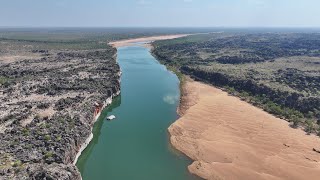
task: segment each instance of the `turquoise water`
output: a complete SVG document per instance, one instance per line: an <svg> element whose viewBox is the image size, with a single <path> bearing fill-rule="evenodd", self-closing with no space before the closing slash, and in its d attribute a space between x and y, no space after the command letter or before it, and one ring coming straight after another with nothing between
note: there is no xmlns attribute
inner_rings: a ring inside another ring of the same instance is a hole
<svg viewBox="0 0 320 180"><path fill-rule="evenodd" d="M179 80L174 74L170 72L154 58L146 48L140 47L126 47L118 49L118 61L123 73L121 79L121 97L117 97L112 104L105 110L100 118L96 123L94 127L94 139L83 153L76 164L82 175L84 180L99 180L103 179L114 180L184 180L198 179L188 172L187 167L192 161L175 150L170 146L167 128L178 118L176 110L179 100ZM108 115L114 115L118 118L112 121L107 121L103 119Z"/></svg>

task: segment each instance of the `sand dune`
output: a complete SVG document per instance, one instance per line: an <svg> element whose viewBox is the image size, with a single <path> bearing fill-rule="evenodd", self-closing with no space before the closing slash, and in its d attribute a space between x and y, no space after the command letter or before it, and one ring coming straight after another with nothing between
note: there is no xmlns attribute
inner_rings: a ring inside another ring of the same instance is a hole
<svg viewBox="0 0 320 180"><path fill-rule="evenodd" d="M183 89L185 89L180 112L184 114L180 119L170 126L169 131L171 135L171 142L177 149L183 152L195 161L188 168L191 172L206 179L243 179L247 180L272 179L293 179L313 180L320 179L320 154L312 149L320 150L320 139L312 135L307 135L302 130L290 128L287 122L277 118L243 101L236 97L230 96L225 92L211 86L199 82L187 81Z"/></svg>
<svg viewBox="0 0 320 180"><path fill-rule="evenodd" d="M176 35L169 35L155 36L139 38L123 40L111 42L109 44L116 48L126 46L131 46L135 44L133 43L140 43L153 41L160 40L173 39L187 36L190 34L180 34Z"/></svg>

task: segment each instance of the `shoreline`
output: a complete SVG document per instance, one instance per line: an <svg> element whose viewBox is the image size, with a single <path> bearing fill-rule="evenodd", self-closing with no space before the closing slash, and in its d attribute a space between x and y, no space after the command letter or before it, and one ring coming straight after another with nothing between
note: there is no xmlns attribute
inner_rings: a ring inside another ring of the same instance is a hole
<svg viewBox="0 0 320 180"><path fill-rule="evenodd" d="M320 139L312 135L308 136L302 130L290 128L287 122L275 117L256 107L228 94L220 89L214 87L188 78L182 85L181 100L178 110L180 118L171 125L168 129L172 146L183 153L194 161L188 168L189 172L205 179L212 179L216 178L227 179L280 179L278 178L313 179L320 176L320 168L318 164L320 161L320 155L316 150L320 150Z"/></svg>
<svg viewBox="0 0 320 180"><path fill-rule="evenodd" d="M180 159L178 162L183 164L178 166L177 164L173 163L172 164L173 167L181 167L181 170L183 173L178 172L174 171L173 172L174 175L180 177L180 176L183 177L184 176L189 177L191 174L190 175L185 167L192 161L188 157L183 155L184 154L179 153L184 159L180 162ZM160 156L166 157L166 156L168 152L166 152L167 148L167 145L163 145L161 143L159 147L163 148L165 149L161 149L160 153L161 152ZM169 79L170 77L171 85L169 86L167 86L167 83L165 83L165 87L166 86L169 87L172 85L175 87L177 85L176 82L175 78L172 80L171 81L172 77L170 75ZM121 55L120 59L118 59L118 63L120 63L122 62L123 52L120 51L122 49L120 49L117 55ZM102 145L105 147L99 147L100 149L103 148L103 149L109 146L109 145L113 146L112 144L113 144L112 141L109 141L109 143ZM171 161L175 162L176 160L175 158L171 158L171 153L170 152L168 157L170 157L166 161L172 162ZM125 109L121 108L115 113L118 114L118 115L126 111ZM152 127L153 128L159 129L157 127L164 125L163 129L168 129L166 128L170 125L160 124L158 125L160 126ZM172 116L172 118L176 118L176 116L175 114L165 113L164 115ZM159 136L164 137L168 135L166 130L161 132L164 133ZM103 158L105 162L106 161L109 161L109 164L113 162L109 160L107 160L111 158L105 158L109 156L107 156ZM136 91L135 88L129 86L129 88L133 90L132 92L135 93L134 95L137 97L135 91ZM116 147L117 147L115 144L115 148L114 146L112 151L111 149L110 153L112 157L113 156L112 153L114 149L115 150L118 151ZM92 165L95 165L95 162L85 165L88 167L92 167ZM168 116L160 117L158 116L156 117L161 119L164 118L168 120L170 120L170 118L165 118ZM113 130L111 133L117 132L117 128L112 128ZM127 104L125 103L120 105L127 108L131 108L125 105ZM130 76L131 75L130 72L126 72L127 76L126 77ZM100 154L95 154L95 157L101 156L102 154L98 153ZM169 139L166 140L169 140L164 143L166 144L170 144L169 141L170 143ZM153 62L156 64L154 65L161 66L158 63L158 62ZM164 78L167 78L167 73L164 73ZM127 84L128 80L127 78L125 78L126 82L122 82L126 84ZM145 106L148 106L148 103L142 103L145 104L141 107ZM100 173L100 171L95 173L95 171L94 171L91 173L98 174ZM136 82L132 79L129 80L132 84L132 82ZM177 107L178 106L173 106L175 112ZM149 53L144 50L142 50L143 53ZM137 88L139 92L141 91L139 87L139 85ZM158 146L159 145L155 145L151 147L154 148ZM158 153L157 153L152 157L157 157ZM145 108L141 108L142 113L144 111L143 109ZM101 131L101 134L103 134L106 132ZM171 121L167 122L170 124L173 122ZM110 138L112 136L109 136L110 134L106 135ZM140 74L144 76L145 76L145 73ZM171 173L172 170L169 170L167 171ZM148 64L149 59L148 59L146 63ZM152 98L154 97L153 93L152 95L151 93ZM170 110L171 113L172 107L171 106ZM132 127L128 126L130 127L129 129L130 131ZM161 168L160 170L156 170L158 171L162 171ZM90 145L88 148L92 149L91 148ZM143 173L143 169L141 169L142 171L141 173ZM160 67L162 71L162 68L164 67ZM103 164L101 162L100 166ZM81 168L82 166L80 165L79 167ZM147 81L148 85L149 84L148 82L150 81ZM162 153L165 153L164 156ZM145 61L144 59L143 57L143 61ZM142 119L144 118L140 118L138 119ZM149 57L149 54L147 56ZM152 61L154 60L152 59L151 59ZM169 68L168 71L170 71ZM170 88L169 88L170 90L172 89ZM137 100L133 101L136 102L136 101ZM147 127L146 127L147 129L149 128ZM139 139L141 138L139 137L138 137ZM130 138L129 141L131 141ZM112 161L113 159L111 157ZM110 166L109 165L105 165L108 166ZM139 93L139 95L138 98L140 95ZM140 110L139 111L141 114ZM150 115L152 116L151 113ZM122 127L117 127L120 128ZM155 148L158 149L160 148ZM91 176L86 176L89 177ZM184 179L186 178L181 178ZM145 49L144 47L143 49ZM121 65L123 65L122 63ZM158 68L157 66L156 68ZM137 79L136 77L135 79ZM162 85L161 87L163 87ZM167 89L166 87L165 89ZM165 92L167 92L166 90ZM126 94L125 96L127 96ZM135 117L134 115L133 117ZM123 120L125 120L124 118ZM111 144L109 144L110 142ZM178 152L177 150L176 152ZM141 155L143 155L142 153ZM171 167L170 169L172 169ZM122 92L123 94L123 91ZM152 104L152 101L151 102ZM99 123L100 125L100 122Z"/></svg>
<svg viewBox="0 0 320 180"><path fill-rule="evenodd" d="M105 108L107 108L111 103L112 105L113 98L117 97L120 93L120 91L118 91L118 92L114 94L105 101L103 106L101 112L100 112L94 117L94 121L92 123L91 129L91 133L84 143L81 146L72 164L75 165L76 165L77 162L79 157L80 157L82 153L87 147L89 145L93 138L93 133L92 131L95 124L99 118L100 118L101 114Z"/></svg>
<svg viewBox="0 0 320 180"><path fill-rule="evenodd" d="M113 99L119 95L121 91L120 90L115 93L110 96L112 97L107 98L104 102L103 107L102 105L102 110L95 116L90 130L91 132L89 136L81 146L78 152L77 153L75 158L72 164L75 165L76 165L77 162L82 153L87 147L89 145L93 138L93 133L92 131L95 124L100 117L101 114L104 110L106 108L110 105L112 104ZM120 70L119 75L120 78L122 73ZM119 78L119 84L121 80L121 79L120 80Z"/></svg>
<svg viewBox="0 0 320 180"><path fill-rule="evenodd" d="M182 83L180 80L180 102L177 109L177 112L180 117L177 120L181 118L181 117L185 115L186 111L194 105L197 104L198 98L198 93L193 89L191 90L187 88L187 85L188 81L192 81L192 80L189 76L183 75L184 80Z"/></svg>

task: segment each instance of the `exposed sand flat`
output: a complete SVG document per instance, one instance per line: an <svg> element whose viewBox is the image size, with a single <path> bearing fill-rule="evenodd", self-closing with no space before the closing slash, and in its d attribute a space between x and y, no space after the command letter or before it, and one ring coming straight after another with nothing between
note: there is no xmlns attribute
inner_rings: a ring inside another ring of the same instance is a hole
<svg viewBox="0 0 320 180"><path fill-rule="evenodd" d="M320 154L312 149L320 150L320 139L312 135L307 135L302 130L290 128L288 122L277 118L243 101L236 97L231 96L219 89L199 82L187 81L184 87L187 91L183 94L192 98L183 97L182 104L188 99L192 101L181 106L182 109L190 107L181 118L169 127L169 131L171 135L171 142L176 148L195 160L188 168L193 173L206 179L243 179L248 180L269 179L288 179L315 180L320 178Z"/></svg>
<svg viewBox="0 0 320 180"><path fill-rule="evenodd" d="M123 40L119 41L111 42L109 44L116 48L126 46L130 46L134 45L134 43L148 42L153 41L160 40L173 39L187 36L190 34L180 34L176 35L171 35L155 36L147 37L132 39Z"/></svg>

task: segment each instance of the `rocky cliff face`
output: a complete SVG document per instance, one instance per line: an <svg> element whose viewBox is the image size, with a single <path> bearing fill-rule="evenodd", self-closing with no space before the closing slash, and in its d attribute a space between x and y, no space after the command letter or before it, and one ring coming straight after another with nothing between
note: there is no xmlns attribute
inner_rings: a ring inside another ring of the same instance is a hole
<svg viewBox="0 0 320 180"><path fill-rule="evenodd" d="M115 59L116 49L110 48L101 50L75 50L57 51L39 50L30 52L27 58L16 60L14 58L0 62L0 175L0 179L81 179L81 175L73 163L79 151L83 149L83 145L91 134L91 130L95 120L95 104L103 105L107 99L120 93L120 69Z"/></svg>

